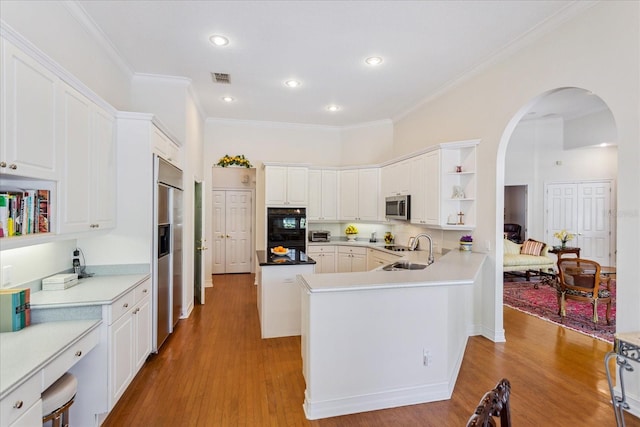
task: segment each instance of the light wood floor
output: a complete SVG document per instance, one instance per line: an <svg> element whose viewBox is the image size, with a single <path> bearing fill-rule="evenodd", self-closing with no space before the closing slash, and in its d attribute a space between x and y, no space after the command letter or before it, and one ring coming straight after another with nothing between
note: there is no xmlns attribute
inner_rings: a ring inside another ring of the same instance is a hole
<svg viewBox="0 0 640 427"><path fill-rule="evenodd" d="M482 337L470 337L455 389L451 400L313 421L306 420L302 407L305 386L301 371L300 338L296 337L261 340L256 305L256 291L251 274L214 276L214 287L206 289L206 306L197 306L189 318L181 321L158 355L152 355L105 422L104 426L314 426L322 427L383 426L464 426L483 394L505 376L512 384L511 406L513 426L615 426L603 364L604 354L611 349L611 345L507 308L503 311L507 343L494 343ZM627 427L640 427L640 419L627 415Z"/></svg>

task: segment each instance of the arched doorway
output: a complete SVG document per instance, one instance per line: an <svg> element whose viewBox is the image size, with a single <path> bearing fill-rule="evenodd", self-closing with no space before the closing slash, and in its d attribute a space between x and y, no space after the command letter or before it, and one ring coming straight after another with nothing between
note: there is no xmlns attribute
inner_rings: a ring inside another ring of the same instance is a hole
<svg viewBox="0 0 640 427"><path fill-rule="evenodd" d="M610 210L615 211L616 201L615 183L617 175L617 129L613 115L606 103L597 95L583 88L567 87L548 91L536 97L523 106L509 122L500 140L497 157L496 196L496 243L496 301L500 301L495 310L502 310L502 243L505 218L514 218L504 209L511 209L510 203L505 203L505 186L518 186L526 188L526 214L522 229L522 239L529 237L554 245L560 243L552 236L559 218L563 221L561 226L576 234L575 244L585 247L581 257L596 259L604 265L615 265L616 229L615 216L608 212L607 239L601 240L600 247L594 244L595 239L588 232L584 218L589 215L578 217L579 200L570 200L565 204L571 208L561 212L562 204L554 207L548 195L550 188L580 187L602 182L611 184ZM501 311L497 315L502 318Z"/></svg>

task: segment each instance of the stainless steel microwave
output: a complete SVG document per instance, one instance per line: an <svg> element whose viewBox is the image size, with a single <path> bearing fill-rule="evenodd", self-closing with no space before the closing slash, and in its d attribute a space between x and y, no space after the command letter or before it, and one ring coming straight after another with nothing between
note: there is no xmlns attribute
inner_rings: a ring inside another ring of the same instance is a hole
<svg viewBox="0 0 640 427"><path fill-rule="evenodd" d="M394 196L386 197L385 202L385 216L387 219L404 220L410 220L410 195L402 195L400 196Z"/></svg>

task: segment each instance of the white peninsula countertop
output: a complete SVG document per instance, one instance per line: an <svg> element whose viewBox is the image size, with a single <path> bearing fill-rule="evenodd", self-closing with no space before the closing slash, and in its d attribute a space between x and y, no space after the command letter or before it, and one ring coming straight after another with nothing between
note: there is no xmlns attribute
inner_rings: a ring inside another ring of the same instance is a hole
<svg viewBox="0 0 640 427"><path fill-rule="evenodd" d="M389 271L378 269L372 271L351 273L331 273L304 275L299 277L299 281L310 293L323 292L332 292L403 287L457 285L472 285L480 271L487 254L453 250L444 255L437 257L434 263L421 270ZM417 263L426 264L428 251L411 251L409 252L394 252L403 256L398 259Z"/></svg>

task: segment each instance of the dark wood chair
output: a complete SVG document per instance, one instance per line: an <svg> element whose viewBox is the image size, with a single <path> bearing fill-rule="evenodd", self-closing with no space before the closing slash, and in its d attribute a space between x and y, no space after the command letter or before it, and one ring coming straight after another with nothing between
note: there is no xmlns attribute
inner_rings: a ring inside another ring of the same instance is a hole
<svg viewBox="0 0 640 427"><path fill-rule="evenodd" d="M593 311L592 321L597 325L598 319L597 307L600 302L607 304L606 313L606 319L608 326L610 323L610 316L612 300L610 290L600 288L602 279L601 272L601 266L595 261L578 258L562 258L558 260L558 290L557 294L559 311L562 321L566 315L566 300L572 300L591 303Z"/></svg>
<svg viewBox="0 0 640 427"><path fill-rule="evenodd" d="M484 395L474 413L467 422L467 427L497 427L496 418L500 418L500 427L511 427L509 399L510 395L510 383L505 377L497 384L495 388L491 390Z"/></svg>

